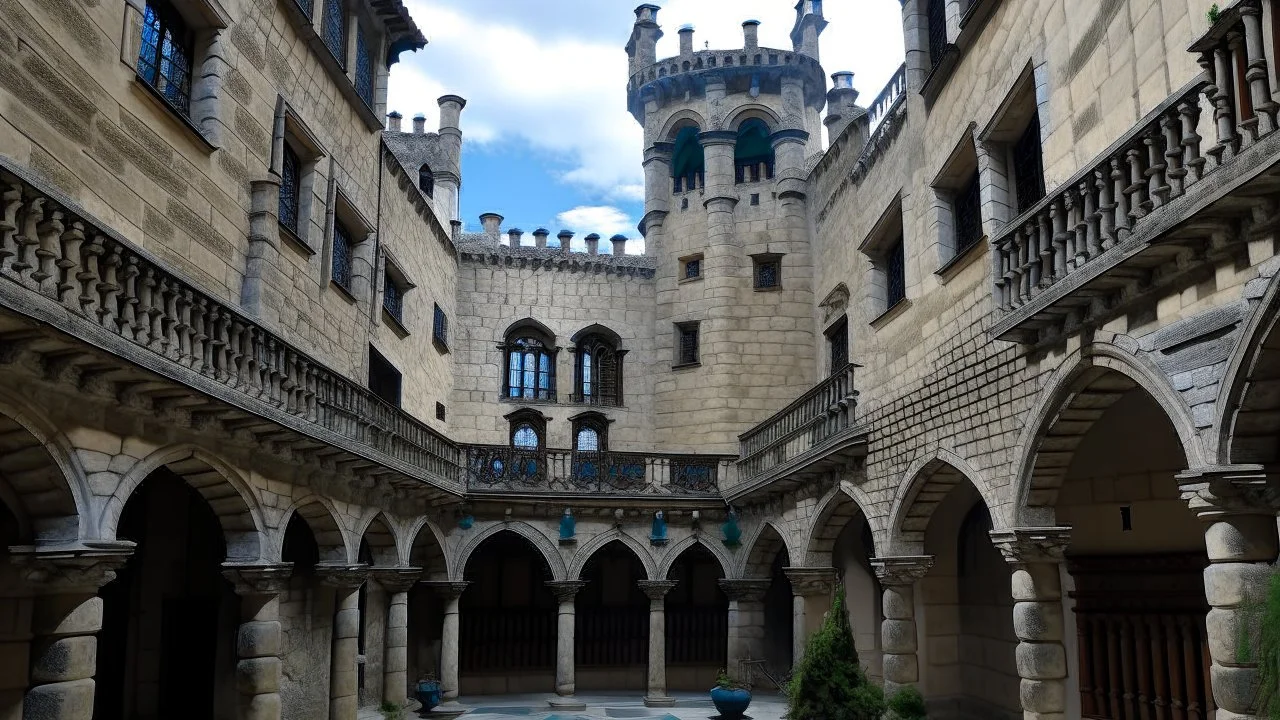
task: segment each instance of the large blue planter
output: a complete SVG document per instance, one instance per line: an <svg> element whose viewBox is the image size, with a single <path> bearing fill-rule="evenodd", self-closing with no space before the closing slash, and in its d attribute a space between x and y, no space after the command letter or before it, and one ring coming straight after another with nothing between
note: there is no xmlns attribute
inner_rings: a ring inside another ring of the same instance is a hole
<svg viewBox="0 0 1280 720"><path fill-rule="evenodd" d="M743 716L751 701L751 695L749 691L741 688L735 689L726 688L717 686L710 690L711 698L719 714L721 720L737 720Z"/></svg>
<svg viewBox="0 0 1280 720"><path fill-rule="evenodd" d="M422 705L421 712L426 713L438 705L442 698L442 691L438 682L432 681L422 681L417 684L416 696Z"/></svg>

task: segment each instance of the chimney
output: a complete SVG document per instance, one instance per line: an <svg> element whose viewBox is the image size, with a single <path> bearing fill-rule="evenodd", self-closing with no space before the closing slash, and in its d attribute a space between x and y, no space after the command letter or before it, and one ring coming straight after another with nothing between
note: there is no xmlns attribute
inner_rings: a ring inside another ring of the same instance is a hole
<svg viewBox="0 0 1280 720"><path fill-rule="evenodd" d="M438 104L440 108L440 121L439 125L440 129L455 128L460 128L460 116L462 111L466 105L466 100L459 96L455 95L445 95L437 99Z"/></svg>
<svg viewBox="0 0 1280 720"><path fill-rule="evenodd" d="M499 238L500 234L500 226L504 216L494 213L485 213L480 216L483 231L486 237L496 242Z"/></svg>
<svg viewBox="0 0 1280 720"><path fill-rule="evenodd" d="M693 40L695 28L692 24L687 24L680 27L678 32L679 38L680 56L685 57L693 55Z"/></svg>
<svg viewBox="0 0 1280 720"><path fill-rule="evenodd" d="M425 114L419 113L413 117L413 133L420 135L425 133Z"/></svg>
<svg viewBox="0 0 1280 720"><path fill-rule="evenodd" d="M753 51L758 49L758 29L761 24L759 20L749 20L743 23L744 47L747 51Z"/></svg>
<svg viewBox="0 0 1280 720"><path fill-rule="evenodd" d="M635 13L636 18L632 33L625 48L629 58L629 72L633 73L656 62L656 44L663 34L657 23L657 14L660 8L651 4L645 4L636 8Z"/></svg>
<svg viewBox="0 0 1280 720"><path fill-rule="evenodd" d="M563 253L567 253L571 252L570 246L571 240L574 235L573 231L565 230L561 230L557 236L560 242L560 248Z"/></svg>
<svg viewBox="0 0 1280 720"><path fill-rule="evenodd" d="M518 228L513 228L508 231L508 245L513 248L521 246L521 239L524 232Z"/></svg>
<svg viewBox="0 0 1280 720"><path fill-rule="evenodd" d="M585 241L588 254L594 256L598 254L598 246L600 238L600 235L593 233L586 236Z"/></svg>
<svg viewBox="0 0 1280 720"><path fill-rule="evenodd" d="M535 246L538 248L546 248L549 231L545 228L541 227L532 232L535 240Z"/></svg>
<svg viewBox="0 0 1280 720"><path fill-rule="evenodd" d="M859 117L865 114L864 110L855 104L859 93L853 86L854 73L847 71L843 71L832 74L833 88L827 93L828 107L827 115L823 122L828 130L828 141L832 142L839 137L848 125Z"/></svg>
<svg viewBox="0 0 1280 720"><path fill-rule="evenodd" d="M628 239L625 235L617 234L611 238L612 248L613 246L612 254L615 256L621 256L626 254L625 249L626 243Z"/></svg>
<svg viewBox="0 0 1280 720"><path fill-rule="evenodd" d="M397 111L392 111L387 116L387 129L391 132L402 132L402 114Z"/></svg>

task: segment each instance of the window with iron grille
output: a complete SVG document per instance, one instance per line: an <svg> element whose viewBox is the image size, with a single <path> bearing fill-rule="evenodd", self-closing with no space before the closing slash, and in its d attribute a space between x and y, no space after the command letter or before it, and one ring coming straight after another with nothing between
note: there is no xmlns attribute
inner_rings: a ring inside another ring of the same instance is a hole
<svg viewBox="0 0 1280 720"><path fill-rule="evenodd" d="M139 78L158 93L174 110L186 117L190 112L190 90L193 50L192 36L181 16L170 3L163 0L148 0L145 9L140 46L136 69Z"/></svg>
<svg viewBox="0 0 1280 720"><path fill-rule="evenodd" d="M346 26L347 16L345 0L325 0L322 24L322 35L324 43L340 64L345 67L346 61Z"/></svg>
<svg viewBox="0 0 1280 720"><path fill-rule="evenodd" d="M433 197L434 189L434 176L429 166L425 164L419 168L419 178L418 182L420 190L428 197Z"/></svg>
<svg viewBox="0 0 1280 720"><path fill-rule="evenodd" d="M444 421L446 420L446 407L443 403L437 402L435 404L435 415L437 420Z"/></svg>
<svg viewBox="0 0 1280 720"><path fill-rule="evenodd" d="M602 336L593 334L583 338L577 343L576 385L573 400L577 402L613 406L622 405L621 380L622 358L614 343Z"/></svg>
<svg viewBox="0 0 1280 720"><path fill-rule="evenodd" d="M400 285L392 274L388 272L384 274L383 309L397 322L403 324L403 291Z"/></svg>
<svg viewBox="0 0 1280 720"><path fill-rule="evenodd" d="M848 324L847 319L843 319L827 333L830 352L830 369L833 373L847 365L849 357L848 348Z"/></svg>
<svg viewBox="0 0 1280 720"><path fill-rule="evenodd" d="M356 24L355 87L358 94L371 109L374 105L374 66L371 46L367 33L362 25Z"/></svg>
<svg viewBox="0 0 1280 720"><path fill-rule="evenodd" d="M677 365L695 364L699 362L699 323L695 322L677 324Z"/></svg>
<svg viewBox="0 0 1280 720"><path fill-rule="evenodd" d="M602 440L602 436L599 430L593 426L582 426L577 429L575 433L575 439L574 450L578 452L598 452L603 450Z"/></svg>
<svg viewBox="0 0 1280 720"><path fill-rule="evenodd" d="M1018 214L1024 212L1045 196L1042 149L1038 113L1033 112L1030 122L1013 147L1013 166Z"/></svg>
<svg viewBox="0 0 1280 720"><path fill-rule="evenodd" d="M352 253L354 244L351 233L341 221L335 219L334 223L331 279L344 289L350 291L352 271Z"/></svg>
<svg viewBox="0 0 1280 720"><path fill-rule="evenodd" d="M702 258L700 257L692 258L683 261L684 266L683 279L694 279L701 276L701 266Z"/></svg>
<svg viewBox="0 0 1280 720"><path fill-rule="evenodd" d="M886 252L885 258L887 286L886 290L887 308L891 308L905 298L905 246L903 237L899 236Z"/></svg>
<svg viewBox="0 0 1280 720"><path fill-rule="evenodd" d="M401 373L382 355L370 345L369 381L368 385L373 394L388 403L396 407L400 407L402 379Z"/></svg>
<svg viewBox="0 0 1280 720"><path fill-rule="evenodd" d="M313 16L314 6L314 0L294 0L298 7L304 14L306 18L310 18Z"/></svg>
<svg viewBox="0 0 1280 720"><path fill-rule="evenodd" d="M543 340L529 336L515 337L507 343L507 397L540 400L554 400L554 353Z"/></svg>
<svg viewBox="0 0 1280 720"><path fill-rule="evenodd" d="M975 168L969 180L956 194L954 207L955 211L955 254L958 255L973 246L982 237L978 171Z"/></svg>
<svg viewBox="0 0 1280 720"><path fill-rule="evenodd" d="M780 257L776 256L754 258L754 289L759 290L775 289L780 287L781 267Z"/></svg>
<svg viewBox="0 0 1280 720"><path fill-rule="evenodd" d="M433 326L433 341L437 343L443 348L447 348L448 344L448 319L441 307L437 304L434 305Z"/></svg>
<svg viewBox="0 0 1280 720"><path fill-rule="evenodd" d="M299 157L286 141L283 146L278 216L280 224L295 234L298 232L300 209L301 164Z"/></svg>
<svg viewBox="0 0 1280 720"><path fill-rule="evenodd" d="M931 67L936 68L941 62L947 43L947 31L945 6L947 0L927 0L928 4L927 20L928 24L928 49L930 56Z"/></svg>
<svg viewBox="0 0 1280 720"><path fill-rule="evenodd" d="M525 421L514 424L512 429L511 442L512 446L521 449L536 449L541 447L541 433L537 427L531 422Z"/></svg>

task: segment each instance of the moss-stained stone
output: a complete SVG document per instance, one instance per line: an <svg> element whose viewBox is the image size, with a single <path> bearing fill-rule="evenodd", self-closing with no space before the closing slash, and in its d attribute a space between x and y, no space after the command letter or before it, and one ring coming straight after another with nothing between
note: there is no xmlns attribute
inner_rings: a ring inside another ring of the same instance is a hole
<svg viewBox="0 0 1280 720"><path fill-rule="evenodd" d="M244 23L239 23L232 30L230 34L232 44L242 52L244 60L254 67L263 67L265 60L260 36L250 24Z"/></svg>
<svg viewBox="0 0 1280 720"><path fill-rule="evenodd" d="M40 4L48 14L67 30L73 40L85 52L94 56L101 56L103 48L103 40L91 18L81 10L79 3L74 0L43 0ZM12 0L7 0L3 5L12 5ZM0 7L1 12L9 9Z"/></svg>
<svg viewBox="0 0 1280 720"><path fill-rule="evenodd" d="M123 175L126 168L125 159L119 147L109 142L103 134L99 133L93 136L92 148L90 154L96 159L107 169L118 176Z"/></svg>
<svg viewBox="0 0 1280 720"><path fill-rule="evenodd" d="M232 69L227 72L225 87L229 96L237 100L242 104L248 104L252 96L252 89L250 83L242 73L236 69Z"/></svg>
<svg viewBox="0 0 1280 720"><path fill-rule="evenodd" d="M170 242L174 239L175 230L172 224L155 208L148 204L145 208L142 228L145 233L161 241Z"/></svg>
<svg viewBox="0 0 1280 720"><path fill-rule="evenodd" d="M218 165L229 175L242 185L246 185L249 181L249 173L242 163L227 152L218 152Z"/></svg>
<svg viewBox="0 0 1280 720"><path fill-rule="evenodd" d="M279 86L288 87L297 84L293 69L288 59L275 44L267 46L267 69L273 81Z"/></svg>
<svg viewBox="0 0 1280 720"><path fill-rule="evenodd" d="M170 200L166 209L169 220L211 252L225 260L229 260L233 256L234 247L207 222L198 216L185 205L175 200Z"/></svg>

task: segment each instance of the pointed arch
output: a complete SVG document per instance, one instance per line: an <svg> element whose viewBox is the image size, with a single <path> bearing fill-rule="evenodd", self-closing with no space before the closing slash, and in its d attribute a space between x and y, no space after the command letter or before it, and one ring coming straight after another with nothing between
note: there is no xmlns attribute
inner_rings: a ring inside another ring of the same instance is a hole
<svg viewBox="0 0 1280 720"><path fill-rule="evenodd" d="M1215 403L1212 438L1214 445L1210 454L1220 464L1275 462L1280 458L1280 429L1275 420L1280 410L1280 352L1267 346L1274 345L1280 316L1280 271L1270 278L1264 294L1242 329L1228 359Z"/></svg>
<svg viewBox="0 0 1280 720"><path fill-rule="evenodd" d="M510 532L529 542L538 553L542 555L548 566L553 580L564 580L567 575L567 568L556 546L540 531L527 523L521 521L493 522L478 532L464 544L457 557L457 561L451 572L455 581L463 580L468 561L477 548L487 539L501 532Z"/></svg>
<svg viewBox="0 0 1280 720"><path fill-rule="evenodd" d="M401 565L424 568L424 578L432 580L441 580L452 577L450 557L445 551L445 536L437 524L424 516L416 519L401 536L407 544L400 549Z"/></svg>
<svg viewBox="0 0 1280 720"><path fill-rule="evenodd" d="M657 563L649 546L644 545L640 541L615 527L607 531L596 535L579 547L568 566L567 579L578 580L587 564L594 554L612 542L618 542L629 549L636 557L645 571L645 579L657 579Z"/></svg>
<svg viewBox="0 0 1280 720"><path fill-rule="evenodd" d="M819 502L803 557L804 567L827 567L832 565L832 555L837 540L844 529L850 523L861 519L870 525L874 536L876 529L864 509L866 500L865 495L860 502L854 493L862 494L860 489L841 483L835 487ZM867 548L874 556L875 548Z"/></svg>
<svg viewBox="0 0 1280 720"><path fill-rule="evenodd" d="M54 543L90 538L98 536L96 519L90 511L85 471L69 440L25 400L10 392L0 391L0 494L0 499L10 506L24 541Z"/></svg>
<svg viewBox="0 0 1280 720"><path fill-rule="evenodd" d="M717 561L725 578L733 577L730 572L733 565L732 559L722 547L717 548L715 543L705 541L701 535L691 535L671 545L659 561L656 578L661 579L667 578L672 566L681 555L695 545L702 545Z"/></svg>
<svg viewBox="0 0 1280 720"><path fill-rule="evenodd" d="M605 339L614 344L617 348L621 349L622 339L620 335L612 329L604 325L598 323L594 323L583 328L572 335L570 339L575 344L592 335L597 335Z"/></svg>
<svg viewBox="0 0 1280 720"><path fill-rule="evenodd" d="M104 539L114 541L120 516L128 500L140 484L155 470L166 467L199 493L214 511L225 536L227 562L252 562L263 558L263 518L256 496L237 471L211 454L195 446L186 444L161 448L135 463L125 474L101 512L99 524Z"/></svg>
<svg viewBox="0 0 1280 720"><path fill-rule="evenodd" d="M775 558L779 552L785 553L787 558L785 566L795 566L793 558L795 554L781 529L773 521L764 521L758 526L750 539L743 543L743 548L748 548L747 552L738 553L739 562L735 569L734 577L765 579L769 577Z"/></svg>
<svg viewBox="0 0 1280 720"><path fill-rule="evenodd" d="M279 525L268 544L267 557L274 559L282 559L285 533L291 519L295 514L303 520L312 534L320 553L320 560L327 563L344 564L352 562L353 553L348 538L339 521L339 514L329 499L316 495L308 495L295 501L281 517Z"/></svg>
<svg viewBox="0 0 1280 720"><path fill-rule="evenodd" d="M919 455L904 474L891 508L887 539L880 551L893 554L919 554L924 543L924 534L930 520L939 503L958 485L967 482L975 488L988 508L998 508L999 504L988 482L963 458L948 448L939 447L930 452Z"/></svg>
<svg viewBox="0 0 1280 720"><path fill-rule="evenodd" d="M385 515L380 510L371 510L358 528L356 535L360 546L367 545L371 554L374 565L378 567L397 567L399 560L396 538L391 525Z"/></svg>

